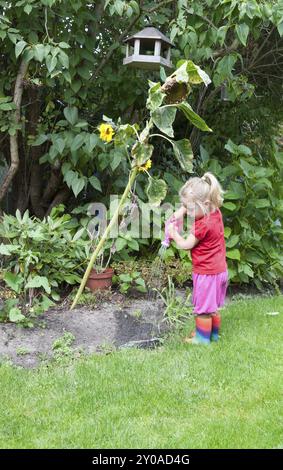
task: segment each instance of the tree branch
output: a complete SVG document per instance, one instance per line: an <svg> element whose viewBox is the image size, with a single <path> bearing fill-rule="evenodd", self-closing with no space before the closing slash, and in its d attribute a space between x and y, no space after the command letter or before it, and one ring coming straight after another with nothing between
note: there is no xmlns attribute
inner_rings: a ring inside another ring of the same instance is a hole
<svg viewBox="0 0 283 470"><path fill-rule="evenodd" d="M102 60L98 67L94 73L91 78L91 80L95 79L103 68L108 62L112 56L114 52L119 46L122 41L127 35L128 33L144 13L152 13L156 11L163 6L164 6L176 0L164 0L153 7L147 10L141 8L139 14L134 18L123 32L116 38L115 42L119 43L118 44L117 46L110 49Z"/></svg>
<svg viewBox="0 0 283 470"><path fill-rule="evenodd" d="M271 35L277 27L273 26L267 35L261 46L259 48L255 54L251 63L251 67L254 64L261 51L262 51L264 47L268 41Z"/></svg>

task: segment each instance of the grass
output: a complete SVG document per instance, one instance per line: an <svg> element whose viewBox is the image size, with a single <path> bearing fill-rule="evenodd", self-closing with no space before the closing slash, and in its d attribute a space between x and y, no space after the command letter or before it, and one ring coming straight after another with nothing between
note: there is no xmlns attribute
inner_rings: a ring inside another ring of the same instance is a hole
<svg viewBox="0 0 283 470"><path fill-rule="evenodd" d="M74 362L66 367L56 365L35 370L23 370L3 363L0 369L1 393L0 428L0 448L223 448L283 448L282 352L283 312L283 296L267 297L232 302L223 312L223 324L221 342L207 346L190 346L182 343L180 334L175 334L167 340L162 348L153 351L135 350L123 350L107 355L97 355ZM272 317L265 313L275 311L281 313Z"/></svg>

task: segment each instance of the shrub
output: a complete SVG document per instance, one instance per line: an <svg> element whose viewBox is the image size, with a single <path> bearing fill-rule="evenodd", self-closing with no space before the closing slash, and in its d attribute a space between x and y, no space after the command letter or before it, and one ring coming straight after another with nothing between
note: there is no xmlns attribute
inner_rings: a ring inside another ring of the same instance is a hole
<svg viewBox="0 0 283 470"><path fill-rule="evenodd" d="M208 152L202 147L201 154L202 159L201 166L201 171L211 171L217 176L226 190L223 208L226 241L230 280L237 283L246 283L253 282L260 290L266 282L277 286L277 282L283 275L283 257L281 253L281 249L283 230L281 221L283 212L282 197L282 153L275 150L273 154L268 157L252 151L250 147L243 145L236 145L230 139L225 147L227 153L223 159L210 158Z"/></svg>
<svg viewBox="0 0 283 470"><path fill-rule="evenodd" d="M18 322L26 322L27 316L32 317L49 308L56 301L60 299L59 288L67 284L74 284L80 281L80 276L84 271L92 245L92 241L85 232L84 227L77 230L77 223L69 214L62 215L63 207L53 210L49 217L40 220L34 217L30 217L27 210L22 217L18 210L15 216L4 214L0 228L0 252L2 259L3 279L8 287L16 293L16 298L6 300L2 312L2 319Z"/></svg>

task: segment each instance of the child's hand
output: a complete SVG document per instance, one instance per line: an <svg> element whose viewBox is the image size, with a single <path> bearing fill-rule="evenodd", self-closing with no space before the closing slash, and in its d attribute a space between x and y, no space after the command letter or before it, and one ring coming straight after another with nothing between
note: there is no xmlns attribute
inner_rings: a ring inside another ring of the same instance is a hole
<svg viewBox="0 0 283 470"><path fill-rule="evenodd" d="M168 228L168 232L170 236L170 237L174 239L174 238L178 232L176 229L174 224L173 223L169 225Z"/></svg>

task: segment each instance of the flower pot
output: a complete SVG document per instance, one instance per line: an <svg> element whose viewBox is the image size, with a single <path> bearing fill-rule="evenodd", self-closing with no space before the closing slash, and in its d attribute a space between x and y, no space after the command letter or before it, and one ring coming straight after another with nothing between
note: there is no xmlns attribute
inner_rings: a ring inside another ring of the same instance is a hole
<svg viewBox="0 0 283 470"><path fill-rule="evenodd" d="M108 268L101 272L98 272L94 269L91 270L86 286L88 287L92 290L105 289L109 288L112 284L112 278L114 274L114 270L112 268Z"/></svg>

